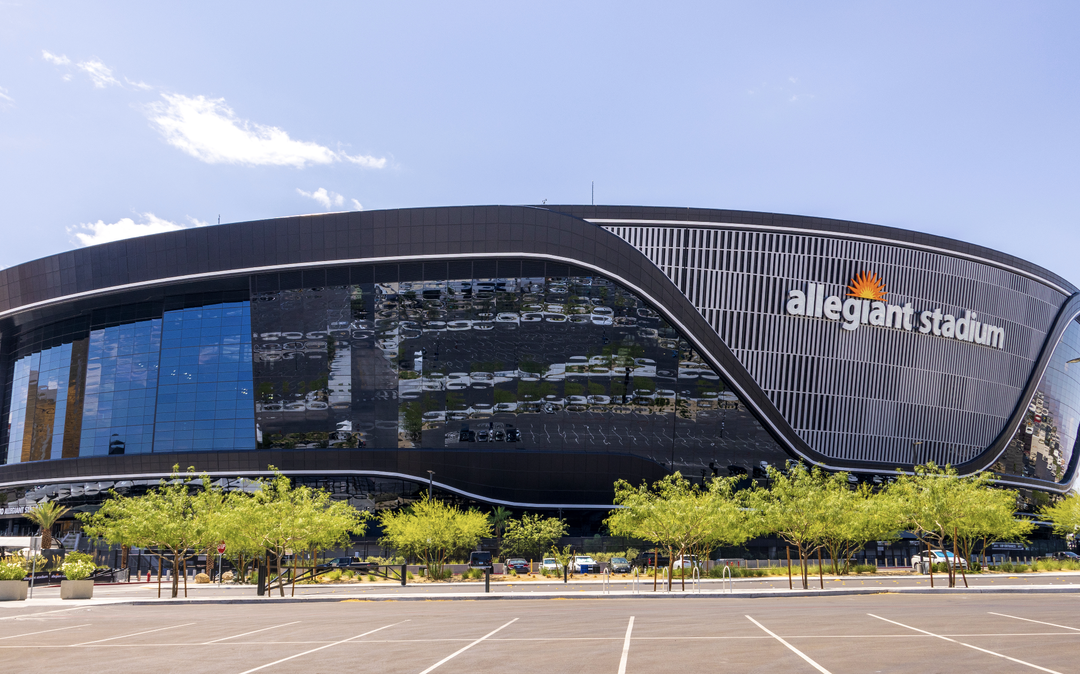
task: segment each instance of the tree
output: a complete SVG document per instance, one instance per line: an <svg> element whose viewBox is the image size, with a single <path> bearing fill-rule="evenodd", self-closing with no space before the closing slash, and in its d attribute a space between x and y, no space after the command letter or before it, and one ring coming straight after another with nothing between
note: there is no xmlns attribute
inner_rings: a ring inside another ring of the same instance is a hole
<svg viewBox="0 0 1080 674"><path fill-rule="evenodd" d="M224 496L221 490L212 486L207 476L195 476L193 467L184 475L179 475L179 466L174 466L172 480L162 482L142 496L126 497L110 490L110 496L96 513L78 515L88 535L100 535L111 543L149 548L159 557L159 572L164 564L166 553L172 558L172 598L178 597L180 571L185 562L216 541L220 536L218 515Z"/></svg>
<svg viewBox="0 0 1080 674"><path fill-rule="evenodd" d="M827 551L832 562L834 574L846 573L855 554L871 541L883 540L896 540L903 527L903 519L899 501L887 490L876 492L869 485L863 484L854 489L849 488L838 480L832 480L827 483L826 496L829 502L826 509L831 514L822 524L821 545Z"/></svg>
<svg viewBox="0 0 1080 674"><path fill-rule="evenodd" d="M42 549L48 549L52 547L53 541L51 533L52 528L60 517L69 512L69 508L62 506L55 502L44 501L38 504L28 512L26 513L26 517L41 528L41 532L42 540L41 545Z"/></svg>
<svg viewBox="0 0 1080 674"><path fill-rule="evenodd" d="M438 579L443 577L443 567L451 556L462 555L475 548L480 539L491 535L491 525L486 515L474 510L465 510L424 495L422 500L405 509L398 511L384 511L379 517L384 533L381 543L395 549L399 554L420 559L428 568L430 577Z"/></svg>
<svg viewBox="0 0 1080 674"><path fill-rule="evenodd" d="M973 493L974 499L969 516L957 529L956 539L961 556L971 562L975 541L980 541L985 563L985 551L988 545L1000 541L1025 541L1035 527L1034 523L1028 519L1015 517L1018 491L992 487L986 487Z"/></svg>
<svg viewBox="0 0 1080 674"><path fill-rule="evenodd" d="M510 520L512 514L510 510L502 506L498 506L493 509L488 518L494 530L494 534L499 540L500 549L502 545L502 538L507 524Z"/></svg>
<svg viewBox="0 0 1080 674"><path fill-rule="evenodd" d="M616 481L614 502L617 507L605 522L613 534L645 539L667 550L669 558L668 590L672 582L671 572L675 557L709 550L718 544L738 545L752 535L747 518L734 499L734 480L727 478L716 479L704 490L684 478L677 472L661 479L650 486L644 483L637 488L622 480Z"/></svg>
<svg viewBox="0 0 1080 674"><path fill-rule="evenodd" d="M329 492L305 486L293 487L291 479L277 472L271 480L258 480L258 491L250 495L243 492L232 492L220 510L220 519L216 532L234 553L260 557L269 570L270 561L275 562L278 591L284 596L284 580L280 560L290 550L294 551L332 548L348 543L353 533L364 534L369 513L362 513L344 502L333 500Z"/></svg>
<svg viewBox="0 0 1080 674"><path fill-rule="evenodd" d="M563 519L551 517L543 517L537 514L524 514L520 519L507 521L500 552L504 557L521 556L531 560L539 558L561 538L566 535L567 525Z"/></svg>
<svg viewBox="0 0 1080 674"><path fill-rule="evenodd" d="M1073 492L1066 497L1048 506L1043 507L1040 513L1041 518L1052 523L1054 532L1061 536L1072 537L1080 530L1080 494Z"/></svg>
<svg viewBox="0 0 1080 674"><path fill-rule="evenodd" d="M1001 518L1001 506L1009 502L1015 505L1015 496L995 496L987 493L995 475L987 471L962 478L952 466L940 467L931 462L915 468L915 474L902 476L891 488L902 502L907 528L928 547L936 547L948 561L947 542L959 542L962 536L973 536L1015 535L1019 530L1011 523L1012 517ZM955 587L958 562L946 564L950 587ZM1013 506L1006 504L1006 511L1011 511Z"/></svg>
<svg viewBox="0 0 1080 674"><path fill-rule="evenodd" d="M788 462L786 473L769 466L768 472L771 489L756 488L747 495L747 504L757 515L761 530L774 533L797 549L803 590L808 588L808 558L823 545L830 528L836 528L837 514L830 505L836 501L838 490L847 489L847 477L845 473L829 474L817 467L808 470L802 463Z"/></svg>

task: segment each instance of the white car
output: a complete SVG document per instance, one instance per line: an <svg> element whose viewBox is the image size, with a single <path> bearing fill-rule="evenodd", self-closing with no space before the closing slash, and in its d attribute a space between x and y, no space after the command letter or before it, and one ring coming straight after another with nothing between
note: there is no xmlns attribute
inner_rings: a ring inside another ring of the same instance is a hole
<svg viewBox="0 0 1080 674"><path fill-rule="evenodd" d="M581 573L585 574L590 573L599 573L601 568L599 563L594 560L591 556L582 556L575 556L571 564L571 568L577 573Z"/></svg>
<svg viewBox="0 0 1080 674"><path fill-rule="evenodd" d="M540 569L546 572L561 572L562 567L555 558L543 558Z"/></svg>
<svg viewBox="0 0 1080 674"><path fill-rule="evenodd" d="M932 550L928 557L923 553L912 556L912 567L914 571L919 572L921 564L926 561L932 561L933 564L942 564L946 563L946 559L948 559L950 566L958 565L966 570L968 567L968 563L964 558L954 556L952 552L948 552L946 557L940 550Z"/></svg>

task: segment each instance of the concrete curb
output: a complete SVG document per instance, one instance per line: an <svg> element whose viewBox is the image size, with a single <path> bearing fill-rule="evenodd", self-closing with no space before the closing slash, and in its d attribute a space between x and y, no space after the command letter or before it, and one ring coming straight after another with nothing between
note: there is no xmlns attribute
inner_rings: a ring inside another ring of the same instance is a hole
<svg viewBox="0 0 1080 674"><path fill-rule="evenodd" d="M341 603L426 601L588 600L631 599L747 599L825 597L888 594L932 595L983 594L1080 594L1080 585L1056 585L1034 586L1018 586L939 588L920 587L912 588L852 588L796 590L739 591L729 592L716 590L659 592L645 591L634 593L630 591L614 591L607 593L595 591L562 592L478 593L433 593L324 596L301 598L281 597L142 599L95 599L83 601L69 601L45 600L40 604L32 599L29 603L18 602L21 608L30 604L43 607L47 604L75 608L82 607L187 605L230 604L269 604Z"/></svg>

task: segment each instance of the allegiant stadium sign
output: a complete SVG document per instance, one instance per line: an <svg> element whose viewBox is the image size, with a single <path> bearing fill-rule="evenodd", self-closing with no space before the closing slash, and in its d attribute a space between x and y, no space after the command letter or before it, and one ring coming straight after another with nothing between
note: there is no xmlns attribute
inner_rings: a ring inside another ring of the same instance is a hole
<svg viewBox="0 0 1080 674"><path fill-rule="evenodd" d="M975 312L965 310L959 318L938 308L916 312L911 303L900 305L885 303L885 285L875 274L863 272L852 280L845 298L826 295L824 284L810 283L805 291L790 289L785 309L788 315L821 318L842 322L843 329L852 331L863 325L881 326L939 336L1001 349L1004 345L1005 333L1003 328L980 322Z"/></svg>

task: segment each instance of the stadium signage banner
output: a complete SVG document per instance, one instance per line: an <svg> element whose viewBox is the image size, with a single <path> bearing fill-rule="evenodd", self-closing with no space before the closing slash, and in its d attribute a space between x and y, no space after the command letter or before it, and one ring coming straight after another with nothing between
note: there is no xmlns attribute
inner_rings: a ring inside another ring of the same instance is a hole
<svg viewBox="0 0 1080 674"><path fill-rule="evenodd" d="M810 283L805 291L790 289L785 308L788 315L813 317L842 322L843 330L854 331L863 324L911 331L964 341L1000 349L1004 347L1005 333L1003 328L980 322L975 312L964 310L961 317L945 313L939 308L917 312L910 302L903 305L885 303L885 285L874 273L862 272L852 280L845 298L826 295L824 284Z"/></svg>

